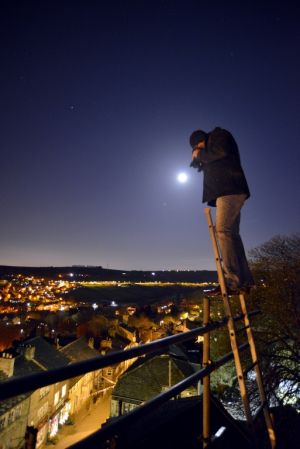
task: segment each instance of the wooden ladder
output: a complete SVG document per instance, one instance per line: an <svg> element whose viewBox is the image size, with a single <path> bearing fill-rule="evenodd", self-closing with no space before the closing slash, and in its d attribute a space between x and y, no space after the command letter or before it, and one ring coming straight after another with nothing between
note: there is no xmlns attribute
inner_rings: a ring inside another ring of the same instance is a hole
<svg viewBox="0 0 300 449"><path fill-rule="evenodd" d="M228 320L227 324L234 360L240 392L246 418L249 428L253 434L255 443L255 433L254 422L257 416L263 411L270 444L272 449L276 448L276 437L273 424L268 405L263 384L261 371L253 334L249 318L247 311L244 293L240 292L239 297L241 309L244 321L244 328L248 341L252 362L251 369L255 369L255 377L258 389L260 401L260 405L253 417L252 414L245 380L246 374L249 369L244 371L242 366L240 354L237 341L237 332L234 319L232 314L232 310L226 286L222 263L222 259L216 233L211 214L211 208L204 209L208 224L209 232L212 243L217 270L218 278L226 316Z"/></svg>

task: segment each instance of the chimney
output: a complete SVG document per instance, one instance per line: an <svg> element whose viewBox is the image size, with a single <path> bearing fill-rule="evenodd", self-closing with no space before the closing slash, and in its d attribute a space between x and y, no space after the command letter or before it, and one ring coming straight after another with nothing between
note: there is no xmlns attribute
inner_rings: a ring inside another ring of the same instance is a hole
<svg viewBox="0 0 300 449"><path fill-rule="evenodd" d="M1 370L9 377L13 376L14 370L14 363L15 359L12 354L6 353L5 352L0 354L0 370Z"/></svg>
<svg viewBox="0 0 300 449"><path fill-rule="evenodd" d="M27 360L33 360L34 358L35 352L35 348L36 347L32 346L29 345L25 347L24 355Z"/></svg>
<svg viewBox="0 0 300 449"><path fill-rule="evenodd" d="M113 348L112 347L112 340L108 338L107 339L101 340L100 345L100 350L107 349Z"/></svg>
<svg viewBox="0 0 300 449"><path fill-rule="evenodd" d="M91 336L88 340L88 346L92 349L94 349L94 338L92 337Z"/></svg>

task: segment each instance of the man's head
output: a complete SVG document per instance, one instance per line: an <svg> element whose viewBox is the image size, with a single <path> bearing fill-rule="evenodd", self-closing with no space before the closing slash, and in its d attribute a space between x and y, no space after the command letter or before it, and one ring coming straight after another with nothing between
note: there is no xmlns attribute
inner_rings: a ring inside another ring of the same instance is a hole
<svg viewBox="0 0 300 449"><path fill-rule="evenodd" d="M192 148L192 161L190 165L191 167L196 168L200 171L201 171L202 167L199 156L200 155L200 151L205 148L205 140L206 142L207 135L204 131L200 130L196 130L191 134L190 139L190 144Z"/></svg>
<svg viewBox="0 0 300 449"><path fill-rule="evenodd" d="M192 148L193 149L195 149L198 145L201 142L205 142L205 141L207 137L207 133L202 130L196 130L191 134L190 139L189 141Z"/></svg>

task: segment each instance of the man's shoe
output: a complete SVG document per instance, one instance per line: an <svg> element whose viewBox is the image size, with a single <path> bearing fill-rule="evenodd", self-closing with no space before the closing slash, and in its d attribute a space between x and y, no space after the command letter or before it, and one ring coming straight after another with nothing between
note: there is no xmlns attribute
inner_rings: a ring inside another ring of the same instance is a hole
<svg viewBox="0 0 300 449"><path fill-rule="evenodd" d="M256 289L256 285L254 284L252 285L244 286L240 288L240 293L243 294L249 294L254 290Z"/></svg>

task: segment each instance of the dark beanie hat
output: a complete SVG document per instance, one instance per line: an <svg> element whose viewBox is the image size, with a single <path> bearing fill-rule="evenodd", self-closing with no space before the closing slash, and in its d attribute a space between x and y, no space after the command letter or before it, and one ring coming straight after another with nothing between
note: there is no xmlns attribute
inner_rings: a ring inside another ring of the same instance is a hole
<svg viewBox="0 0 300 449"><path fill-rule="evenodd" d="M206 140L207 136L207 133L202 130L196 130L191 134L190 139L189 141L192 148L193 148L201 141Z"/></svg>

